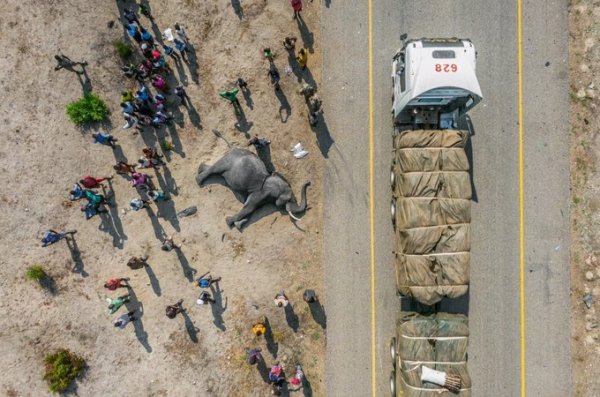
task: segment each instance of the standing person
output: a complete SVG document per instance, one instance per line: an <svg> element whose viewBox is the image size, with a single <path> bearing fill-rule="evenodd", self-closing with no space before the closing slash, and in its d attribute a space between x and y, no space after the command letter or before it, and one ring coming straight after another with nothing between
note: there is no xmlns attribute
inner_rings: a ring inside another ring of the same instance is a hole
<svg viewBox="0 0 600 397"><path fill-rule="evenodd" d="M289 303L289 301L287 297L284 292L285 291L281 291L275 296L274 301L275 305L279 307L286 307Z"/></svg>
<svg viewBox="0 0 600 397"><path fill-rule="evenodd" d="M197 304L200 305L204 305L210 303L215 303L215 301L207 291L203 291L200 295L197 301Z"/></svg>
<svg viewBox="0 0 600 397"><path fill-rule="evenodd" d="M122 114L126 123L123 125L123 129L129 129L134 127L138 128L138 121L137 117L136 117L131 114L123 112Z"/></svg>
<svg viewBox="0 0 600 397"><path fill-rule="evenodd" d="M162 241L161 250L168 252L172 251L174 249L180 249L182 245L177 245L173 242L173 238L172 236L168 236Z"/></svg>
<svg viewBox="0 0 600 397"><path fill-rule="evenodd" d="M119 161L117 164L113 165L113 169L119 174L122 175L126 175L135 172L135 165L126 163L127 162Z"/></svg>
<svg viewBox="0 0 600 397"><path fill-rule="evenodd" d="M76 230L68 231L63 233L59 233L51 229L44 232L42 238L41 243L43 244L40 246L45 247L51 245L63 239L66 239L69 234L73 235L78 231Z"/></svg>
<svg viewBox="0 0 600 397"><path fill-rule="evenodd" d="M149 202L145 200L138 198L133 198L130 202L130 208L134 211L136 212L144 208L148 208L148 206Z"/></svg>
<svg viewBox="0 0 600 397"><path fill-rule="evenodd" d="M81 207L81 211L85 213L85 219L88 220L97 215L100 213L107 213L108 211L107 209L103 208L101 208L100 204L95 204L91 202L88 202L87 204Z"/></svg>
<svg viewBox="0 0 600 397"><path fill-rule="evenodd" d="M183 299L180 300L172 305L167 306L165 310L165 314L169 319L173 319L177 316L176 315L180 313L184 310L181 305L182 305Z"/></svg>
<svg viewBox="0 0 600 397"><path fill-rule="evenodd" d="M125 294L114 299L107 298L106 300L108 304L109 314L113 314L122 306L126 303L129 302L129 294Z"/></svg>
<svg viewBox="0 0 600 397"><path fill-rule="evenodd" d="M164 52L166 55L171 57L176 60L174 61L179 61L179 57L175 51L175 49L171 46L164 44L163 46Z"/></svg>
<svg viewBox="0 0 600 397"><path fill-rule="evenodd" d="M170 200L162 190L159 190L153 189L148 192L148 197L150 197L150 200L154 201L155 203L158 201L165 201Z"/></svg>
<svg viewBox="0 0 600 397"><path fill-rule="evenodd" d="M129 288L129 286L128 282L129 278L111 278L105 282L104 287L105 288L112 291L116 290L118 288Z"/></svg>
<svg viewBox="0 0 600 397"><path fill-rule="evenodd" d="M280 89L279 83L280 79L280 75L277 69L274 64L271 64L268 73L268 77L269 75L271 83L274 87L276 91Z"/></svg>
<svg viewBox="0 0 600 397"><path fill-rule="evenodd" d="M127 102L123 102L120 104L121 108L121 111L124 113L131 114L131 115L135 113L135 109L132 103L128 101Z"/></svg>
<svg viewBox="0 0 600 397"><path fill-rule="evenodd" d="M284 48L288 51L293 51L295 48L295 44L297 40L298 39L294 36L290 36L292 35L285 37L283 42Z"/></svg>
<svg viewBox="0 0 600 397"><path fill-rule="evenodd" d="M102 204L105 204L110 206L110 204L107 200L104 195L98 193L92 190L86 190L85 192L85 196L89 203L95 206L98 206Z"/></svg>
<svg viewBox="0 0 600 397"><path fill-rule="evenodd" d="M186 44L182 41L176 38L174 40L175 48L179 51L181 56L185 63L186 62L187 64L188 61L186 57L187 48Z"/></svg>
<svg viewBox="0 0 600 397"><path fill-rule="evenodd" d="M133 24L134 22L141 26L138 17L131 7L124 9L123 14L124 18L126 19L129 24Z"/></svg>
<svg viewBox="0 0 600 397"><path fill-rule="evenodd" d="M144 42L148 43L151 48L154 47L154 39L152 35L145 28L141 27L140 30L141 37Z"/></svg>
<svg viewBox="0 0 600 397"><path fill-rule="evenodd" d="M247 82L240 77L237 80L237 86L243 91L245 91L246 90L248 86Z"/></svg>
<svg viewBox="0 0 600 397"><path fill-rule="evenodd" d="M267 48L263 48L263 53L265 58L272 64L274 61L275 54L273 53L269 47L265 47Z"/></svg>
<svg viewBox="0 0 600 397"><path fill-rule="evenodd" d="M90 176L88 175L79 180L80 184L87 189L92 189L96 188L103 187L102 183L106 180L110 180L114 177L110 176L104 177L96 177Z"/></svg>
<svg viewBox="0 0 600 397"><path fill-rule="evenodd" d="M142 36L138 28L134 23L131 23L127 25L127 31L129 36L134 39L137 43L141 43L142 41Z"/></svg>
<svg viewBox="0 0 600 397"><path fill-rule="evenodd" d="M153 86L159 90L164 92L168 92L169 88L169 87L166 81L162 76L158 74L154 74L151 78L151 82L152 86Z"/></svg>
<svg viewBox="0 0 600 397"><path fill-rule="evenodd" d="M181 100L181 103L186 107L188 107L189 103L189 97L183 85L180 84L175 87L174 92Z"/></svg>
<svg viewBox="0 0 600 397"><path fill-rule="evenodd" d="M249 365L254 365L256 364L263 359L261 353L262 350L260 348L256 348L252 349L246 348L247 361Z"/></svg>
<svg viewBox="0 0 600 397"><path fill-rule="evenodd" d="M303 298L305 302L310 303L312 303L317 302L318 299L314 290L310 289L306 289L303 294Z"/></svg>
<svg viewBox="0 0 600 397"><path fill-rule="evenodd" d="M307 65L308 55L306 48L301 48L298 53L296 59L302 70L306 70L305 69Z"/></svg>
<svg viewBox="0 0 600 397"><path fill-rule="evenodd" d="M94 141L93 143L98 143L111 146L112 148L116 147L115 142L119 140L115 138L110 134L105 133L100 131L97 131L92 134Z"/></svg>
<svg viewBox="0 0 600 397"><path fill-rule="evenodd" d="M293 19L301 18L300 12L302 11L302 6L303 8L302 1L303 0L290 0L290 3L293 9L294 13Z"/></svg>
<svg viewBox="0 0 600 397"><path fill-rule="evenodd" d="M133 270L137 270L149 265L146 262L148 258L148 256L139 257L135 256L133 256L128 260L127 265L128 267Z"/></svg>
<svg viewBox="0 0 600 397"><path fill-rule="evenodd" d="M189 39L183 27L178 23L176 23L175 26L175 30L180 39L187 44L189 44Z"/></svg>
<svg viewBox="0 0 600 397"><path fill-rule="evenodd" d="M69 199L72 201L76 201L81 199L86 196L85 195L85 190L77 183L75 183L70 191L70 194Z"/></svg>
<svg viewBox="0 0 600 397"><path fill-rule="evenodd" d="M273 386L273 394L280 395L280 391L279 391L281 387L285 381L285 374L278 360L272 367L269 373L269 381Z"/></svg>
<svg viewBox="0 0 600 397"><path fill-rule="evenodd" d="M240 106L239 101L237 98L237 93L238 95L239 90L236 88L226 91L219 92L219 95L227 100L236 107L236 106Z"/></svg>
<svg viewBox="0 0 600 397"><path fill-rule="evenodd" d="M255 336L260 336L265 335L266 331L266 321L265 317L262 317L261 319L254 324L253 323L252 330L251 328L252 332Z"/></svg>
<svg viewBox="0 0 600 397"><path fill-rule="evenodd" d="M217 283L221 280L221 277L215 278L213 278L209 271L201 276L196 279L193 283L194 286L197 286L201 288L209 288L212 284Z"/></svg>
<svg viewBox="0 0 600 397"><path fill-rule="evenodd" d="M290 383L292 386L290 390L291 391L298 391L302 389L303 385L304 373L300 364L297 364L296 367L294 375L291 380Z"/></svg>
<svg viewBox="0 0 600 397"><path fill-rule="evenodd" d="M131 102L134 98L134 96L131 90L126 90L121 92L121 98L120 96L121 103Z"/></svg>
<svg viewBox="0 0 600 397"><path fill-rule="evenodd" d="M132 175L132 179L131 181L132 187L145 187L149 189L151 184L148 175L141 173L137 172L133 172Z"/></svg>
<svg viewBox="0 0 600 397"><path fill-rule="evenodd" d="M130 321L135 321L136 319L134 315L135 313L136 312L132 311L118 317L114 322L114 326L119 328L123 330Z"/></svg>

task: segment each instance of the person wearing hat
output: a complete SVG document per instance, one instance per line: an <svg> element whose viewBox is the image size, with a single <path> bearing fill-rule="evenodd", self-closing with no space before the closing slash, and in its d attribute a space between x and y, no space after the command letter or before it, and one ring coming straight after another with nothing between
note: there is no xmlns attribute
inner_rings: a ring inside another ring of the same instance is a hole
<svg viewBox="0 0 600 397"><path fill-rule="evenodd" d="M282 291L276 295L274 299L274 302L276 306L281 307L286 307L289 303L289 301L287 297L284 292L285 291Z"/></svg>
<svg viewBox="0 0 600 397"><path fill-rule="evenodd" d="M183 299L180 300L172 305L167 306L165 310L165 313L168 318L171 319L175 318L177 314L182 312L183 310L182 306Z"/></svg>
<svg viewBox="0 0 600 397"><path fill-rule="evenodd" d="M134 316L134 311L132 311L122 315L115 320L113 324L116 328L117 327L121 329L124 329L129 322L131 321L135 321L136 319Z"/></svg>
<svg viewBox="0 0 600 397"><path fill-rule="evenodd" d="M200 295L197 301L197 304L200 305L204 305L210 303L215 303L215 300L209 295L211 294L206 291L203 291Z"/></svg>
<svg viewBox="0 0 600 397"><path fill-rule="evenodd" d="M202 288L208 288L213 284L218 282L222 279L220 278L222 277L214 278L210 274L210 272L206 272L206 273L196 279L193 283L193 285Z"/></svg>
<svg viewBox="0 0 600 397"><path fill-rule="evenodd" d="M257 336L261 336L265 334L266 332L266 320L264 316L261 319L252 326L252 333Z"/></svg>

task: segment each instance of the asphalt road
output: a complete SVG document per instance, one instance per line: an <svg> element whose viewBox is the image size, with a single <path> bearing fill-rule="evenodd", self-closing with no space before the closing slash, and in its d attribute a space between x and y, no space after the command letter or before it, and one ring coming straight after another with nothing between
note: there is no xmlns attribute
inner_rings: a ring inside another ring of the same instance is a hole
<svg viewBox="0 0 600 397"><path fill-rule="evenodd" d="M455 36L472 38L478 50L478 74L485 99L471 114L475 134L472 138L472 160L474 188L471 281L470 297L454 305L469 314L471 335L469 356L474 396L521 396L521 361L519 191L517 49L517 3L486 0L377 0L373 2L373 83L375 239L375 356L376 396L389 396L388 379L391 367L387 347L401 305L395 295L392 249L393 235L389 218L389 177L391 138L391 96L390 59L400 46L399 34L406 32L410 38ZM566 4L559 0L535 0L523 4L523 101L525 309L525 364L526 396L569 397L571 388L569 305L569 154ZM334 142L327 154L325 181L325 264L328 325L326 379L328 396L372 396L369 207L369 114L368 1L324 0L322 10L323 85L320 89L325 103L325 122Z"/></svg>

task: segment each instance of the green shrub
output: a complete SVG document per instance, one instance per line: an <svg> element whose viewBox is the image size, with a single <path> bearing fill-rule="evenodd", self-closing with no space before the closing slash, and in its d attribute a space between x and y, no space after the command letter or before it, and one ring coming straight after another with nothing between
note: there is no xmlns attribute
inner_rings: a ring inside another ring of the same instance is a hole
<svg viewBox="0 0 600 397"><path fill-rule="evenodd" d="M73 380L79 376L85 367L85 360L65 349L61 349L45 357L46 371L44 378L48 383L50 391L56 393L61 392L67 389Z"/></svg>
<svg viewBox="0 0 600 397"><path fill-rule="evenodd" d="M173 150L174 147L173 147L172 143L166 140L164 141L162 141L161 144L160 144L163 151L169 151Z"/></svg>
<svg viewBox="0 0 600 397"><path fill-rule="evenodd" d="M29 267L25 273L25 277L29 280L38 281L40 281L47 276L42 266L40 265L34 265Z"/></svg>
<svg viewBox="0 0 600 397"><path fill-rule="evenodd" d="M121 39L117 39L114 43L116 50L120 57L124 59L128 58L132 53L132 47Z"/></svg>
<svg viewBox="0 0 600 397"><path fill-rule="evenodd" d="M82 125L88 123L102 121L107 117L109 110L105 103L97 95L90 93L85 93L83 97L76 101L69 103L66 108L66 111L71 121L78 125Z"/></svg>

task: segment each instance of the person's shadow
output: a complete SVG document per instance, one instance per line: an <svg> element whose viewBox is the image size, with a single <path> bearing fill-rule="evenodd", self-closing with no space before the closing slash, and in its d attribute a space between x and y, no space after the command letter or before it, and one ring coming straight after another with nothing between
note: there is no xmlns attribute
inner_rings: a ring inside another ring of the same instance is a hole
<svg viewBox="0 0 600 397"><path fill-rule="evenodd" d="M191 341L194 343L198 343L198 339L197 335L199 330L194 324L187 312L188 311L184 309L181 313L184 319L186 330L189 336Z"/></svg>
<svg viewBox="0 0 600 397"><path fill-rule="evenodd" d="M234 11L240 20L243 18L243 11L240 0L231 0L231 4Z"/></svg>
<svg viewBox="0 0 600 397"><path fill-rule="evenodd" d="M249 109L253 110L253 107L254 103L252 98L251 97L251 91L248 87L247 85L241 88L241 90L246 104L249 108Z"/></svg>
<svg viewBox="0 0 600 397"><path fill-rule="evenodd" d="M314 35L309 29L304 20L301 15L296 19L304 47L308 49L309 53L314 54L314 47L313 49L314 42Z"/></svg>
<svg viewBox="0 0 600 397"><path fill-rule="evenodd" d="M65 239L71 255L71 258L73 262L73 266L71 270L74 273L79 273L84 278L90 276L84 269L84 263L81 256L81 251L79 250L74 234Z"/></svg>
<svg viewBox="0 0 600 397"><path fill-rule="evenodd" d="M328 158L328 153L330 149L334 142L332 138L326 122L322 112L319 112L317 116L317 124L310 127L316 136L318 146L324 158Z"/></svg>
<svg viewBox="0 0 600 397"><path fill-rule="evenodd" d="M257 369L262 378L265 383L269 383L269 370L266 365L266 363L264 359L261 354L259 359L257 363Z"/></svg>
<svg viewBox="0 0 600 397"><path fill-rule="evenodd" d="M302 380L303 388L303 393L304 397L312 397L313 395L312 387L311 386L310 382L306 376L306 374L305 374Z"/></svg>
<svg viewBox="0 0 600 397"><path fill-rule="evenodd" d="M236 129L243 133L247 136L249 131L252 127L253 126L253 122L248 121L241 105L234 106L235 115L237 120L237 121L234 125Z"/></svg>
<svg viewBox="0 0 600 397"><path fill-rule="evenodd" d="M143 314L144 314L143 305L137 298L136 294L132 288L128 288L129 294L129 301L125 303L125 307L126 307L128 311L134 311L136 319L133 323L135 334L138 340L142 345L148 353L152 352L152 349L148 341L148 335L144 328L142 320Z"/></svg>
<svg viewBox="0 0 600 397"><path fill-rule="evenodd" d="M187 259L181 248L176 248L175 250L179 261L181 265L184 276L191 282L193 281L193 276L196 272L196 269L190 267L189 261Z"/></svg>
<svg viewBox="0 0 600 397"><path fill-rule="evenodd" d="M317 301L309 303L308 304L312 317L316 323L320 325L323 329L326 329L327 323L326 325L327 320L325 311L323 305L317 299Z"/></svg>
<svg viewBox="0 0 600 397"><path fill-rule="evenodd" d="M299 318L295 312L293 307L291 303L288 304L288 305L284 307L285 314L286 320L287 323L294 332L297 332L299 327Z"/></svg>
<svg viewBox="0 0 600 397"><path fill-rule="evenodd" d="M108 179L107 182L109 186L110 196L112 200L112 204L108 206L109 210L109 214L100 213L100 216L102 220L102 224L100 225L100 229L109 233L113 239L113 246L119 249L122 249L124 245L124 241L127 237L124 232L122 224L119 215L117 203L115 198L114 189L112 183L112 179ZM102 189L104 196L108 198L108 195L103 185Z"/></svg>
<svg viewBox="0 0 600 397"><path fill-rule="evenodd" d="M161 289L159 281L150 265L146 265L148 266L144 266L144 268L149 278L151 285L152 288L154 292L157 296L161 296Z"/></svg>
<svg viewBox="0 0 600 397"><path fill-rule="evenodd" d="M282 89L279 89L274 91L280 103L279 111L279 115L282 123L286 123L292 112L291 111L291 107L289 103L285 94L284 94ZM285 113L285 118L284 116Z"/></svg>
<svg viewBox="0 0 600 397"><path fill-rule="evenodd" d="M221 331L225 331L226 329L222 315L222 313L226 310L227 306L227 298L225 298L225 303L223 304L222 290L221 290L218 282L211 285L210 288L213 298L215 301L211 306L212 311L214 319L214 323Z"/></svg>
<svg viewBox="0 0 600 397"><path fill-rule="evenodd" d="M273 358L277 358L278 347L278 343L274 341L274 337L270 323L268 318L265 316L264 324L265 324L266 331L264 337L265 335L266 346L267 344L267 350L272 354Z"/></svg>

